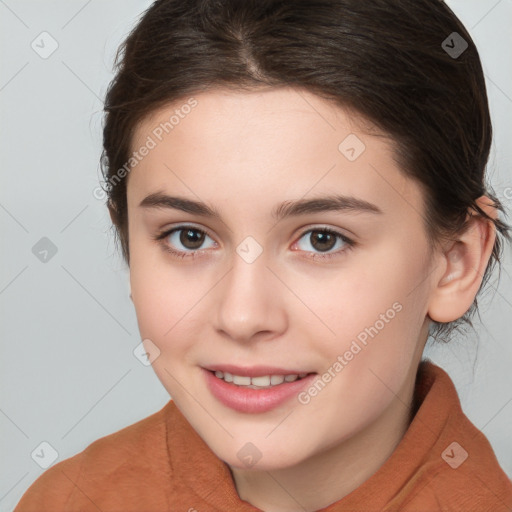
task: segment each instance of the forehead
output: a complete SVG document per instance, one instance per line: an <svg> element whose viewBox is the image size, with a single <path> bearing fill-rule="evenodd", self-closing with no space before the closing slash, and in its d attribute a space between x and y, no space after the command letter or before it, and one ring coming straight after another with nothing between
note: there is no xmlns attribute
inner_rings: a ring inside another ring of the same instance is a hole
<svg viewBox="0 0 512 512"><path fill-rule="evenodd" d="M419 206L422 200L418 187L399 170L395 161L391 141L364 119L309 92L290 88L274 88L247 92L213 90L192 95L167 105L144 119L137 128L132 143L132 150L137 151L145 145L153 146L129 173L128 192L140 199L151 193L172 189L228 201L235 191L242 198L249 195L301 197L331 190L364 197L368 201L379 203L382 209Z"/></svg>
<svg viewBox="0 0 512 512"><path fill-rule="evenodd" d="M223 89L215 89L179 99L153 112L144 118L136 129L132 144L132 150L143 143L146 136L151 133L158 142L172 133L175 142L193 133L196 138L201 137L200 143L207 145L210 141L223 146L225 142L240 143L243 138L245 143L266 141L270 147L280 142L285 142L299 135L309 139L313 143L319 138L330 132L337 132L335 140L345 128L353 132L371 132L383 136L372 124L356 114L302 89L287 87L265 88L248 91L234 91ZM302 129L302 134L297 133L298 128ZM279 134L279 140L274 138Z"/></svg>

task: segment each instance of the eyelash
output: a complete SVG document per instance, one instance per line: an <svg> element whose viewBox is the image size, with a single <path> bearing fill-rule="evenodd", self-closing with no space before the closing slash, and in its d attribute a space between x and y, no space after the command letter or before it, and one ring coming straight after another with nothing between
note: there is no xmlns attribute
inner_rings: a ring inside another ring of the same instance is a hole
<svg viewBox="0 0 512 512"><path fill-rule="evenodd" d="M328 260L335 257L341 257L356 246L356 242L339 232L327 227L314 227L302 232L298 240L302 239L307 233L316 232L331 234L337 237L346 244L346 247L335 252L322 254L316 253L308 253L307 257L316 260ZM176 231L183 231L187 229L192 230L211 237L208 232L193 226L187 225L182 225L157 234L154 238L155 241L159 242L164 250L173 256L181 259L188 258L196 258L201 249L193 251L178 251L171 248L165 241L166 238Z"/></svg>

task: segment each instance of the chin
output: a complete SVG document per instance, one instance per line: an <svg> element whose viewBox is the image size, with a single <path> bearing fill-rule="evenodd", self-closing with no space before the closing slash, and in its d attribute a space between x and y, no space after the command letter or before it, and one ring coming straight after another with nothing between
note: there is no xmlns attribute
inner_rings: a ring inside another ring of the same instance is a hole
<svg viewBox="0 0 512 512"><path fill-rule="evenodd" d="M248 471L271 471L289 468L299 464L307 458L309 454L303 453L298 453L294 446L287 447L283 446L277 447L268 442L257 442L252 443L248 441L239 442L235 441L228 446L224 445L218 451L215 446L209 445L212 450L218 457L232 468Z"/></svg>

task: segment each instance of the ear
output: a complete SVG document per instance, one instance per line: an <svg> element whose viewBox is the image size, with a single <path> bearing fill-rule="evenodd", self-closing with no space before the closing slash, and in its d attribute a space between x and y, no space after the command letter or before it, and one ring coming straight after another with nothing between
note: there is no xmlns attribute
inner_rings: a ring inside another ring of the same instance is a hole
<svg viewBox="0 0 512 512"><path fill-rule="evenodd" d="M442 266L445 270L432 292L427 315L433 320L442 323L451 322L463 316L471 306L483 280L483 276L493 249L496 237L495 225L489 220L476 213L468 212L469 225L465 233L461 235L455 242L451 242L448 248L441 257ZM478 206L492 218L497 219L499 213L489 198L484 195L477 199Z"/></svg>

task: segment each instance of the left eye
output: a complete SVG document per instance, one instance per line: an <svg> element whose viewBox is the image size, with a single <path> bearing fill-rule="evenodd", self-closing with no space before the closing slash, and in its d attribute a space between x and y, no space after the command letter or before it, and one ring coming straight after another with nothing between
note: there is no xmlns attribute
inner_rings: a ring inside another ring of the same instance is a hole
<svg viewBox="0 0 512 512"><path fill-rule="evenodd" d="M308 250L307 246L313 247L314 250L324 253L330 251L336 247L337 242L339 242L338 247L339 249L341 245L342 251L336 251L332 256L353 246L353 241L336 231L326 228L314 228L316 229L311 229L302 234L301 238L297 243L298 246L301 240L303 239L307 241L306 248L302 247L301 250L309 251ZM317 253L313 255L323 257ZM332 255L327 253L326 257ZM344 249L342 248L345 246L349 246Z"/></svg>

